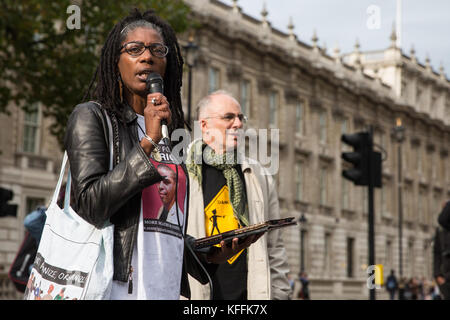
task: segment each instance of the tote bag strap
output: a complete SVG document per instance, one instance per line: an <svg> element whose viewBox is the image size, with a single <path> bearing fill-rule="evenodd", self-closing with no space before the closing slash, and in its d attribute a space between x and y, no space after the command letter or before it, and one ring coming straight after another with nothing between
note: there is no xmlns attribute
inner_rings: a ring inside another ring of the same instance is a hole
<svg viewBox="0 0 450 320"><path fill-rule="evenodd" d="M56 188L55 189L51 202L51 204L52 204L56 203L59 195L59 193L63 179L66 165L68 158L67 153L65 150L64 154L59 177Z"/></svg>
<svg viewBox="0 0 450 320"><path fill-rule="evenodd" d="M110 117L109 116L107 112L102 108L100 108L105 115L107 123L109 136L110 161L109 170L110 172L113 168L114 164L114 157L113 146L114 148L113 130ZM64 210L66 213L70 205L71 187L71 176L70 167L69 169L68 176L65 193L64 208ZM96 104L100 107L101 106L98 102L92 101L90 101Z"/></svg>

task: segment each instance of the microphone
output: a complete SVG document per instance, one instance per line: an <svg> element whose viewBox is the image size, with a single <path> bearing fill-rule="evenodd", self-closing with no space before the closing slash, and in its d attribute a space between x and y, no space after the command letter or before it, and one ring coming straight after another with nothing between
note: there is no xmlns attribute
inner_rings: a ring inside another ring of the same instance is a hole
<svg viewBox="0 0 450 320"><path fill-rule="evenodd" d="M146 88L147 94L152 93L157 93L155 92L162 93L163 95L164 89L164 84L161 75L155 72L152 72L148 74L146 81ZM170 141L168 131L167 122L165 119L161 120L161 127L163 139L164 143L165 142L168 146Z"/></svg>

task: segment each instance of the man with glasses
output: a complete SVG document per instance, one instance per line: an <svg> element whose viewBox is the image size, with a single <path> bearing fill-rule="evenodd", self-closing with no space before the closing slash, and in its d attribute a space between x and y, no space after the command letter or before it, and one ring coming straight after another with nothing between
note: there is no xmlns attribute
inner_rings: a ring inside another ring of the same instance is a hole
<svg viewBox="0 0 450 320"><path fill-rule="evenodd" d="M274 181L257 161L250 162L242 155L238 155L238 146L243 126L247 119L242 113L240 105L236 99L225 91L219 90L203 98L198 105L198 119L202 134L202 139L196 140L189 146L186 162L190 179L189 219L187 233L196 238L209 236L272 219L279 218L278 198ZM208 272L213 282L213 300L291 299L291 290L287 276L289 271L286 253L279 230L274 230L261 237L255 237L249 248L240 251L226 262L221 264L212 262L207 265ZM210 299L210 287L190 278L192 299Z"/></svg>

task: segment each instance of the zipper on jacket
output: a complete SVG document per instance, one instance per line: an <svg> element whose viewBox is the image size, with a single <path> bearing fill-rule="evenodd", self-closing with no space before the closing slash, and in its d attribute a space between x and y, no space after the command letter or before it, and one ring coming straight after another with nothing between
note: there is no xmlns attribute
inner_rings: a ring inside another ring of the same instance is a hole
<svg viewBox="0 0 450 320"><path fill-rule="evenodd" d="M134 228L132 228L132 239L134 239L134 243L133 240L131 244L132 249L130 251L128 258L128 264L129 268L128 275L128 294L132 294L133 290L133 276L132 276L134 269L133 271L132 262L132 256L134 253L134 246L137 239L137 231L139 220L139 215L137 215L136 223L134 224Z"/></svg>
<svg viewBox="0 0 450 320"><path fill-rule="evenodd" d="M128 280L128 294L132 294L133 290L133 277L132 279L133 268L134 267L130 266Z"/></svg>

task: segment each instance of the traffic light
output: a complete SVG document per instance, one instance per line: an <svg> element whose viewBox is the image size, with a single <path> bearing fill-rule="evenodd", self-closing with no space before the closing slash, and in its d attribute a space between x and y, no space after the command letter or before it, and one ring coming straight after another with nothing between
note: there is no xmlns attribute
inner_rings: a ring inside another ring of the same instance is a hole
<svg viewBox="0 0 450 320"><path fill-rule="evenodd" d="M352 134L343 134L340 139L345 143L353 147L353 152L342 152L342 158L352 164L353 168L342 170L343 177L352 181L355 185L364 186L368 186L368 254L369 266L374 266L375 258L375 232L374 209L374 187L381 187L381 153L373 151L373 128L369 127L369 132L360 132ZM382 272L382 267L377 266L378 273L375 273L375 284L381 284ZM375 300L375 287L370 287L369 292L370 300Z"/></svg>
<svg viewBox="0 0 450 320"><path fill-rule="evenodd" d="M367 132L360 132L352 134L343 134L340 139L345 143L353 147L353 152L343 152L342 157L344 160L353 164L353 168L343 170L342 175L347 179L351 181L356 185L363 186L367 186L370 184L374 187L381 187L381 153L373 151L373 144L371 135Z"/></svg>
<svg viewBox="0 0 450 320"><path fill-rule="evenodd" d="M370 166L371 183L373 184L373 188L374 187L382 188L382 157L380 152L371 151Z"/></svg>
<svg viewBox="0 0 450 320"><path fill-rule="evenodd" d="M369 184L369 156L370 152L369 137L369 132L359 132L352 134L343 134L340 139L345 143L353 147L354 152L343 152L342 157L344 160L353 164L353 168L343 170L342 173L345 178L351 181L356 185L364 186Z"/></svg>
<svg viewBox="0 0 450 320"><path fill-rule="evenodd" d="M13 196L13 192L10 190L2 188L0 188L0 217L7 216L17 216L17 205L6 203L11 200L12 200Z"/></svg>

